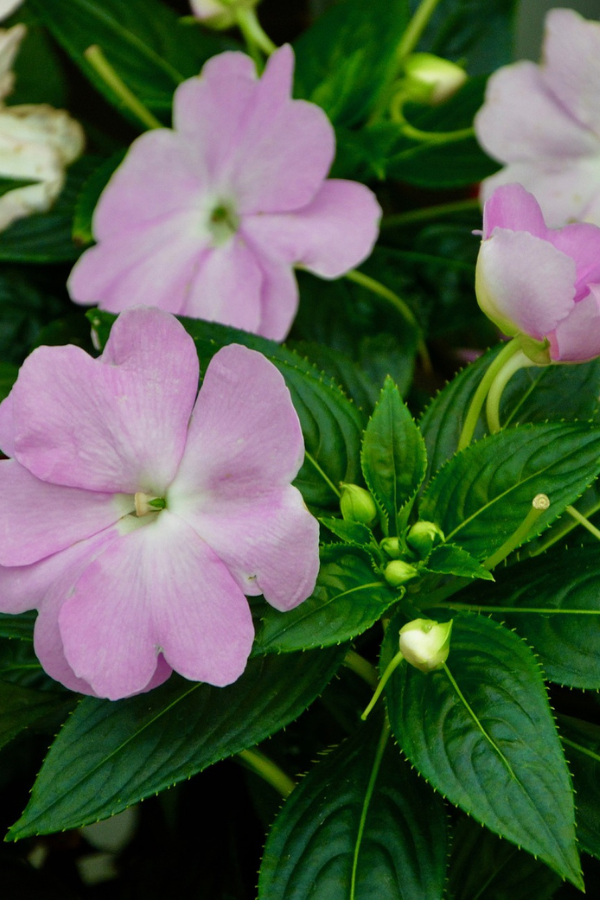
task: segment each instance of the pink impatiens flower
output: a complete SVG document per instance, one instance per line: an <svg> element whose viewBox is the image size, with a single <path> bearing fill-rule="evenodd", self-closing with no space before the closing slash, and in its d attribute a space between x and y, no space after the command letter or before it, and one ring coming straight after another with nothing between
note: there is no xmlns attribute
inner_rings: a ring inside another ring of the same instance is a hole
<svg viewBox="0 0 600 900"><path fill-rule="evenodd" d="M600 355L600 228L590 224L572 224L556 230L547 228L537 200L519 184L499 187L486 203L484 209L483 239L476 267L476 291L479 304L488 317L507 335L520 336L523 351L538 364L553 362L582 362Z"/></svg>
<svg viewBox="0 0 600 900"><path fill-rule="evenodd" d="M186 678L221 686L235 681L244 670L255 634L246 595L261 595L278 610L289 610L312 594L318 568L318 524L305 507L299 492L290 484L302 463L304 450L300 424L281 374L263 355L236 344L221 349L210 362L197 400L199 368L194 342L175 318L157 309L139 308L127 311L116 321L102 356L95 360L75 346L37 348L24 363L13 391L0 407L0 446L11 458L0 462L0 609L13 614L36 607L35 650L47 673L71 689L115 699L146 691L165 680L173 668Z"/></svg>
<svg viewBox="0 0 600 900"><path fill-rule="evenodd" d="M485 102L475 119L476 134L483 148L506 167L483 182L482 195L486 200L500 184L518 182L537 196L547 223L552 227L559 227L573 220L585 220L600 225L600 23L587 21L571 9L555 9L547 13L542 65L524 61L502 68L489 79Z"/></svg>
<svg viewBox="0 0 600 900"><path fill-rule="evenodd" d="M227 52L208 60L200 77L191 78L176 89L174 101L174 130L158 129L138 137L101 196L92 224L98 244L84 253L71 274L68 285L73 300L116 312L138 303L156 305L167 311L220 322L279 340L286 336L297 309L298 289L292 269L297 264L324 278L336 278L359 264L370 253L377 236L380 208L372 192L361 183L326 178L335 153L334 131L324 112L313 103L290 99L294 54L288 45L272 54L260 80L251 59L243 53Z"/></svg>

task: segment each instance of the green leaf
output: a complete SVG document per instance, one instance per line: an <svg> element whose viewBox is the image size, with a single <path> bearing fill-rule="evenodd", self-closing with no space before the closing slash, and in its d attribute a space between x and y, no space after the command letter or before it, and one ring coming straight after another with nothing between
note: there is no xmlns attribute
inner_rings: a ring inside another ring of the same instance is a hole
<svg viewBox="0 0 600 900"><path fill-rule="evenodd" d="M375 723L365 726L317 765L302 781L285 803L268 837L259 882L259 900L306 900L319 897L334 900L438 900L443 894L447 851L446 818L443 803L399 756L391 741L382 741L380 720L375 716Z"/></svg>
<svg viewBox="0 0 600 900"><path fill-rule="evenodd" d="M600 597L598 591L598 582L600 578L600 547L586 546L553 551L497 572L497 584L482 591L462 593L460 600L486 605L491 613L496 604L504 609L498 615L523 636L538 654L548 679L566 686L587 689L600 689ZM519 612L512 614L506 611L505 607L516 607ZM541 611L527 614L528 606Z"/></svg>
<svg viewBox="0 0 600 900"><path fill-rule="evenodd" d="M319 522L345 543L354 545L360 547L367 547L373 540L373 535L371 531L367 526L357 522L347 521L342 519L331 517L320 517Z"/></svg>
<svg viewBox="0 0 600 900"><path fill-rule="evenodd" d="M18 367L10 363L0 361L0 401L4 400L9 394L18 375Z"/></svg>
<svg viewBox="0 0 600 900"><path fill-rule="evenodd" d="M428 486L421 500L419 517L437 523L446 536L447 541L458 544L480 561L500 547L515 531L530 511L533 498L539 493L547 494L551 502L549 509L542 513L532 526L527 540L538 534L584 491L600 471L600 431L577 425L548 424L523 426L506 430L469 446L444 466Z"/></svg>
<svg viewBox="0 0 600 900"><path fill-rule="evenodd" d="M550 900L561 882L560 877L528 854L520 850L512 844L502 840L470 818L463 816L452 834L452 852L450 861L448 893L451 900L527 900Z"/></svg>
<svg viewBox="0 0 600 900"><path fill-rule="evenodd" d="M577 834L582 850L600 860L600 726L570 716L560 715L558 721L566 756L569 762L576 792L577 808Z"/></svg>
<svg viewBox="0 0 600 900"><path fill-rule="evenodd" d="M377 621L400 596L375 575L368 556L343 545L330 545L322 549L322 562L315 590L310 598L289 612L281 613L266 605L257 633L255 644L256 651L261 653L288 652L299 649L321 647L346 641L363 632Z"/></svg>
<svg viewBox="0 0 600 900"><path fill-rule="evenodd" d="M61 194L49 212L41 214L35 214L17 221L0 234L0 262L31 262L38 263L72 261L78 257L80 250L73 241L71 233L75 201L90 172L97 164L97 157L84 157L71 166L67 173L67 180Z"/></svg>
<svg viewBox="0 0 600 900"><path fill-rule="evenodd" d="M400 396L397 388L392 379L387 377L379 400L365 431L361 454L361 459L364 476L369 489L388 520L391 534L397 534L399 525L397 518L399 510L416 493L424 477L426 466L426 450L421 434Z"/></svg>
<svg viewBox="0 0 600 900"><path fill-rule="evenodd" d="M27 26L27 35L20 48L12 67L15 75L15 86L9 97L9 105L34 104L46 103L58 109L68 107L68 90L67 79L56 46L46 30L40 24L35 15L31 14L30 5L28 4L18 10L18 19Z"/></svg>
<svg viewBox="0 0 600 900"><path fill-rule="evenodd" d="M236 342L261 352L274 363L284 376L301 423L306 447L305 461L294 483L301 491L307 504L322 509L339 509L337 486L340 482L360 483L359 450L363 420L361 414L334 383L320 374L311 364L293 352L269 340L225 326L196 319L181 318L182 323L195 342L203 371L212 356L223 346ZM105 343L115 316L94 309L88 316L101 344Z"/></svg>
<svg viewBox="0 0 600 900"><path fill-rule="evenodd" d="M56 39L104 96L127 116L131 116L114 93L99 76L83 55L89 45L98 45L111 65L126 85L147 107L156 112L170 111L174 89L185 79L197 74L206 59L226 48L226 44L218 38L200 30L182 25L173 11L156 0L101 0L54 0L50 5L44 0L30 0L30 5Z"/></svg>
<svg viewBox="0 0 600 900"><path fill-rule="evenodd" d="M326 111L332 122L350 126L364 119L371 109L381 89L393 75L396 67L395 52L408 20L408 0L373 0L367 5L361 0L345 0L328 11L294 43L296 57L295 94L318 104Z"/></svg>
<svg viewBox="0 0 600 900"><path fill-rule="evenodd" d="M425 570L432 573L454 575L460 577L473 578L493 581L494 577L491 572L486 569L466 551L461 546L445 543L434 548L426 562Z"/></svg>
<svg viewBox="0 0 600 900"><path fill-rule="evenodd" d="M172 676L167 683L149 693L117 702L84 698L54 741L33 788L31 799L21 819L10 829L10 839L73 828L113 815L128 806L262 740L295 719L318 696L338 668L346 651L344 647L316 653L266 657L250 660L243 676L230 687L218 688Z"/></svg>
<svg viewBox="0 0 600 900"><path fill-rule="evenodd" d="M77 198L73 222L72 235L74 241L81 245L90 244L94 239L92 227L93 214L99 199L111 176L123 160L126 154L126 150L119 150L108 159L103 161L91 174L85 181Z"/></svg>
<svg viewBox="0 0 600 900"><path fill-rule="evenodd" d="M0 613L0 637L5 638L14 638L31 642L33 641L33 628L38 612L32 611L23 613L19 615L12 615Z"/></svg>
<svg viewBox="0 0 600 900"><path fill-rule="evenodd" d="M503 425L586 420L598 421L600 413L600 359L576 365L553 365L545 367L532 367L518 371L509 382L502 397L500 418ZM500 343L466 368L441 391L425 412L419 423L426 443L429 463L428 476L454 455L471 400L486 370L504 345ZM483 415L474 434L476 440L485 432Z"/></svg>
<svg viewBox="0 0 600 900"><path fill-rule="evenodd" d="M458 616L454 620L448 668L426 674L407 664L402 664L390 678L386 692L391 726L400 747L421 774L444 796L489 828L539 858L578 887L583 887L575 838L573 794L569 776L547 698L541 671L533 654L515 634L483 616ZM397 650L398 621L390 623L384 644L382 669Z"/></svg>
<svg viewBox="0 0 600 900"><path fill-rule="evenodd" d="M0 177L0 197L13 190L39 183L34 179L15 179L7 177Z"/></svg>
<svg viewBox="0 0 600 900"><path fill-rule="evenodd" d="M0 747L4 746L26 729L38 727L52 716L61 713L65 715L73 708L76 702L76 695L70 694L31 690L14 684L0 681Z"/></svg>

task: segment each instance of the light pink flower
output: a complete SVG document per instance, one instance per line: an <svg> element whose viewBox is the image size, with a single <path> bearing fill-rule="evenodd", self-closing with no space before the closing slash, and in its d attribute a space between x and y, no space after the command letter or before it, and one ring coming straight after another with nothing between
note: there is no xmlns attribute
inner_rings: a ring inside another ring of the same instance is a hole
<svg viewBox="0 0 600 900"><path fill-rule="evenodd" d="M556 230L547 228L540 207L535 198L519 184L500 186L484 206L483 240L476 267L476 291L479 305L507 336L522 335L523 351L537 362L582 362L600 355L600 228L590 224L572 224Z"/></svg>
<svg viewBox="0 0 600 900"><path fill-rule="evenodd" d="M482 195L485 201L500 184L519 182L537 197L547 222L553 228L574 220L585 220L600 225L600 23L587 21L571 9L555 9L547 13L542 65L524 61L502 68L489 79L485 102L475 119L476 134L483 148L506 167L483 183Z"/></svg>
<svg viewBox="0 0 600 900"><path fill-rule="evenodd" d="M235 344L220 350L210 362L197 400L199 366L193 341L174 317L157 309L139 308L125 312L116 322L101 358L94 360L76 346L40 347L25 361L12 392L0 407L0 447L13 458L0 462L0 609L14 614L36 606L35 651L48 674L72 689L114 699L146 691L165 680L173 668L186 678L223 686L235 680L243 673L253 640L253 624L245 595L261 595L278 610L288 610L306 599L313 590L318 567L318 526L291 483L303 460L304 448L299 422L281 374L261 354Z"/></svg>
<svg viewBox="0 0 600 900"><path fill-rule="evenodd" d="M93 304L115 312L139 303L159 306L167 311L221 322L278 340L286 336L297 309L298 291L292 267L298 264L325 278L335 278L359 264L370 253L377 234L380 209L372 192L361 184L343 180L325 180L335 152L334 131L323 110L311 103L291 99L293 51L286 45L272 55L261 79L257 79L253 62L244 53L226 52L209 60L200 76L180 84L174 99L174 130L158 129L138 137L99 200L93 223L97 245L83 254L69 278L69 290L76 303Z"/></svg>

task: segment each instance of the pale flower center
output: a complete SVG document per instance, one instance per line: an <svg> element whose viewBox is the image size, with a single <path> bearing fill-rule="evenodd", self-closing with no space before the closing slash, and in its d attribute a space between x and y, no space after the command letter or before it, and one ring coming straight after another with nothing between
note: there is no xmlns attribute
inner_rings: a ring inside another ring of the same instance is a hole
<svg viewBox="0 0 600 900"><path fill-rule="evenodd" d="M139 518L144 517L151 513L155 513L166 507L166 501L162 498L158 497L154 497L143 492L138 492L134 495L135 515Z"/></svg>
<svg viewBox="0 0 600 900"><path fill-rule="evenodd" d="M227 242L237 231L239 227L239 219L232 205L228 203L222 202L215 206L209 217L208 226L209 231L212 237L213 246L220 246Z"/></svg>

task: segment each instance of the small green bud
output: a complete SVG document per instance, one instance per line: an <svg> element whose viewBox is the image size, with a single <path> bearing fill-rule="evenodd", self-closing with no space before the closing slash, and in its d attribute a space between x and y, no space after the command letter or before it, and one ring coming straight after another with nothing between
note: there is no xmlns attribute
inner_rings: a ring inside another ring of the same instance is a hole
<svg viewBox="0 0 600 900"><path fill-rule="evenodd" d="M250 10L257 4L258 0L191 0L190 4L195 17L201 21L205 26L219 30L228 29L237 24L237 10Z"/></svg>
<svg viewBox="0 0 600 900"><path fill-rule="evenodd" d="M401 85L406 98L411 101L433 106L441 104L452 96L467 81L467 74L459 65L429 53L416 53L409 56L405 63L405 78Z"/></svg>
<svg viewBox="0 0 600 900"><path fill-rule="evenodd" d="M357 522L370 526L375 523L378 517L378 511L374 500L370 493L366 490L354 484L341 484L342 490L340 504L343 519L347 521Z"/></svg>
<svg viewBox="0 0 600 900"><path fill-rule="evenodd" d="M418 576L418 569L402 560L393 560L387 564L384 572L384 576L389 585L393 587L399 587L410 580Z"/></svg>
<svg viewBox="0 0 600 900"><path fill-rule="evenodd" d="M406 537L407 542L409 546L423 557L428 556L434 546L444 540L444 535L440 528L434 523L427 521L419 521L411 527Z"/></svg>
<svg viewBox="0 0 600 900"><path fill-rule="evenodd" d="M403 626L399 633L399 644L400 650L407 662L424 672L429 672L441 668L449 655L452 626L452 620L445 623L439 623L433 620L423 619L416 619Z"/></svg>
<svg viewBox="0 0 600 900"><path fill-rule="evenodd" d="M398 537L388 537L381 540L380 546L386 555L393 559L398 559L402 554L402 546Z"/></svg>

